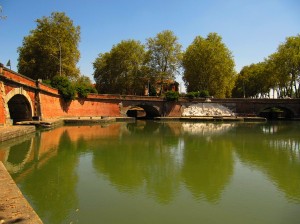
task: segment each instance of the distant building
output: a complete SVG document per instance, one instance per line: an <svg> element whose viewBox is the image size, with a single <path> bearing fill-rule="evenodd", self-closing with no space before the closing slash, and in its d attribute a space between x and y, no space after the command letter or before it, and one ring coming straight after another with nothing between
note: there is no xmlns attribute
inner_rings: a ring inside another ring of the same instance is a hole
<svg viewBox="0 0 300 224"><path fill-rule="evenodd" d="M159 95L168 91L173 91L178 92L179 90L179 83L173 80L164 80L163 82L161 81L155 82L157 83L153 86L157 94L158 95ZM151 89L150 85L146 85L145 88L145 95L149 95L149 86Z"/></svg>

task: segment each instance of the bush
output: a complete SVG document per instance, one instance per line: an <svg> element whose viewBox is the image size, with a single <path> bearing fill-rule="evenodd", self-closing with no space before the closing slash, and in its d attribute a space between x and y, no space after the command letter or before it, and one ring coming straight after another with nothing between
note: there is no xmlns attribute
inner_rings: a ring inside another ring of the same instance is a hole
<svg viewBox="0 0 300 224"><path fill-rule="evenodd" d="M206 90L202 90L198 92L188 92L186 95L186 97L190 98L188 99L193 99L199 97L209 97L209 92Z"/></svg>
<svg viewBox="0 0 300 224"><path fill-rule="evenodd" d="M210 96L208 91L206 90L201 90L199 93L199 97L209 97Z"/></svg>
<svg viewBox="0 0 300 224"><path fill-rule="evenodd" d="M76 93L75 87L72 84L67 77L63 76L56 76L52 78L51 82L51 86L58 89L59 92L62 96L65 101L70 101L75 99Z"/></svg>
<svg viewBox="0 0 300 224"><path fill-rule="evenodd" d="M87 97L89 93L97 93L97 91L95 87L92 84L90 80L87 76L80 76L73 82L79 98L85 98Z"/></svg>
<svg viewBox="0 0 300 224"><path fill-rule="evenodd" d="M190 98L188 99L193 99L199 97L199 93L197 92L190 92L186 94L186 97Z"/></svg>
<svg viewBox="0 0 300 224"><path fill-rule="evenodd" d="M76 92L77 90L78 97L82 98L86 98L87 97L89 93L97 93L97 90L91 85L77 85L76 88Z"/></svg>
<svg viewBox="0 0 300 224"><path fill-rule="evenodd" d="M178 101L179 95L179 93L174 91L167 91L165 94L165 99L168 101Z"/></svg>

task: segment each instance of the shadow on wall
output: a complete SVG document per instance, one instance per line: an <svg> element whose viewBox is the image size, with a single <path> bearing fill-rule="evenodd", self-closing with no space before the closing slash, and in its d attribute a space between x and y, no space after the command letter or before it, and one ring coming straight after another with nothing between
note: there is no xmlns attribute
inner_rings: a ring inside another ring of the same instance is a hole
<svg viewBox="0 0 300 224"><path fill-rule="evenodd" d="M63 111L67 113L68 112L72 101L65 101L64 99L60 98L59 101L60 101L60 105Z"/></svg>

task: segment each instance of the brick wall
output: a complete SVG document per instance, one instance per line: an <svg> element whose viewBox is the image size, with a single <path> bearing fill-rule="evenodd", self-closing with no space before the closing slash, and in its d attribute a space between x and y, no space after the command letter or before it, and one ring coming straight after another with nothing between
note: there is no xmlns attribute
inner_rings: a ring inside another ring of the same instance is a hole
<svg viewBox="0 0 300 224"><path fill-rule="evenodd" d="M63 117L86 116L114 116L112 117L120 116L119 103L101 99L94 100L96 99L80 99L74 100L70 102L64 102L57 94L56 96L50 95L46 93L40 93L40 101L42 117L44 119L49 119Z"/></svg>

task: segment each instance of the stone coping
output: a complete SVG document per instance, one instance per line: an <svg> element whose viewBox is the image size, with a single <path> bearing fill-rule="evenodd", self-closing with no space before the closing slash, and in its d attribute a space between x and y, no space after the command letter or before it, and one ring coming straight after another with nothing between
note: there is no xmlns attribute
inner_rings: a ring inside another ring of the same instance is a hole
<svg viewBox="0 0 300 224"><path fill-rule="evenodd" d="M42 221L30 205L21 192L15 183L6 169L2 162L0 162L0 223L4 223L37 224L42 224Z"/></svg>

